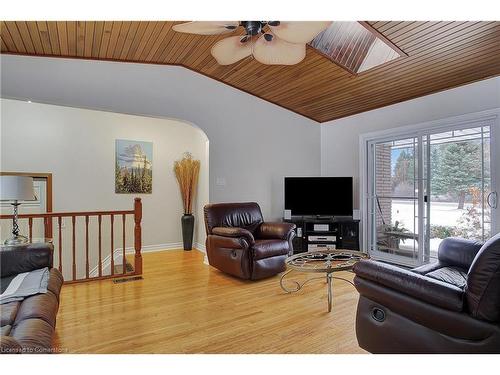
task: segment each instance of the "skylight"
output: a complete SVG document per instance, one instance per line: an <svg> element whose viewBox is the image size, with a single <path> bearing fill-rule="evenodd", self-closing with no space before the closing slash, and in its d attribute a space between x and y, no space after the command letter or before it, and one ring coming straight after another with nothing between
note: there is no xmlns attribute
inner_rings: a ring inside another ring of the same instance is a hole
<svg viewBox="0 0 500 375"><path fill-rule="evenodd" d="M353 21L349 22L334 22L324 31L315 37L309 44L326 57L351 72L357 74L379 66L404 55L404 53L380 35L368 25Z"/></svg>

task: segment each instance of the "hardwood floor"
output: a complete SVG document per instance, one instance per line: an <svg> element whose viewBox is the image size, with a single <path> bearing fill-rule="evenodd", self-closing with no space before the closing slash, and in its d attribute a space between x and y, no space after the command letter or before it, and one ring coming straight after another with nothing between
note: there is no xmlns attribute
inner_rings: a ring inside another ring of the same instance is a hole
<svg viewBox="0 0 500 375"><path fill-rule="evenodd" d="M284 294L279 285L279 276L256 282L246 282L231 277L203 264L203 254L197 251L169 251L144 254L144 279L116 284L109 280L63 286L56 330L56 343L63 351L81 353L364 353L357 345L354 325L358 294L352 285L339 280L334 280L334 303L332 312L327 314L326 285L322 280L312 281L296 294ZM352 279L352 273L342 272L338 276ZM303 280L304 276L296 273L297 277Z"/></svg>

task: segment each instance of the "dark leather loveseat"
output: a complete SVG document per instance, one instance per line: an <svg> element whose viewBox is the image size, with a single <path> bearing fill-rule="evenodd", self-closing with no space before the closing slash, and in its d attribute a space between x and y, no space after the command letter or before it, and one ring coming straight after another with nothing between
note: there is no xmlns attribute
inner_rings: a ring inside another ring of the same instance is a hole
<svg viewBox="0 0 500 375"><path fill-rule="evenodd" d="M276 223L264 222L260 208L257 203L222 203L206 205L204 209L207 238L206 243L207 254L210 265L224 272L243 279L256 280L272 276L286 270L285 261L287 256L293 252L292 243L295 233L295 225L287 223Z"/></svg>
<svg viewBox="0 0 500 375"><path fill-rule="evenodd" d="M47 293L33 295L21 300L0 305L1 321L0 352L5 354L22 353L52 353L57 311L59 306L59 296L63 280L61 273L57 269L52 268L53 260L53 245L40 243L11 247L3 247L0 251L0 264L2 281L7 282L12 276L37 269L49 267L48 289Z"/></svg>
<svg viewBox="0 0 500 375"><path fill-rule="evenodd" d="M359 345L368 351L374 353L500 353L500 233L483 244L473 241L455 238L449 238L442 241L438 251L438 262L409 270L373 261L362 261L357 263L353 270L356 274L354 282L360 294L356 322L356 332Z"/></svg>

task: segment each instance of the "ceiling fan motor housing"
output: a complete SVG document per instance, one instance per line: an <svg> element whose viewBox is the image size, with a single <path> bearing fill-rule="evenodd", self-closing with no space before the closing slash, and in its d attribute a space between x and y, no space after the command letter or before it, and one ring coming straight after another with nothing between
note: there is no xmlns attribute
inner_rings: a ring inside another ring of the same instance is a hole
<svg viewBox="0 0 500 375"><path fill-rule="evenodd" d="M174 31L202 35L217 35L230 33L240 27L245 29L245 34L241 35L241 30L235 35L220 40L211 48L211 53L220 65L231 65L247 57L252 56L260 63L268 65L294 65L302 61L306 55L306 44L330 25L330 21L321 22L313 21L292 21L288 22L272 21L193 21L188 23L177 24L173 26Z"/></svg>
<svg viewBox="0 0 500 375"><path fill-rule="evenodd" d="M263 27L266 23L262 21L241 21L241 25L245 28L247 35L253 36L257 35L262 32Z"/></svg>

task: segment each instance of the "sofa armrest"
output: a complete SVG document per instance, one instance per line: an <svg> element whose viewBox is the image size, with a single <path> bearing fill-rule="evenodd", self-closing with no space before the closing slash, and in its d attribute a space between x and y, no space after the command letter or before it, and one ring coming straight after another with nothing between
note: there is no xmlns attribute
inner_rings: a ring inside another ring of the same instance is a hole
<svg viewBox="0 0 500 375"><path fill-rule="evenodd" d="M421 301L453 311L462 311L464 306L464 294L463 290L453 285L420 275L411 271L383 263L369 260L362 260L352 268L357 277L369 280L375 283L408 295Z"/></svg>
<svg viewBox="0 0 500 375"><path fill-rule="evenodd" d="M35 243L26 245L6 246L0 250L0 277L4 277L26 272L46 267L52 268L53 264L53 244L47 243Z"/></svg>
<svg viewBox="0 0 500 375"><path fill-rule="evenodd" d="M290 236L294 234L294 230L296 227L296 225L292 223L267 222L263 222L259 227L256 232L256 237L260 239L278 239L289 240Z"/></svg>
<svg viewBox="0 0 500 375"><path fill-rule="evenodd" d="M455 238L451 237L445 239L440 243L438 251L438 258L441 263L461 268L467 270L469 269L476 255L482 247L483 243L477 241L460 238Z"/></svg>
<svg viewBox="0 0 500 375"><path fill-rule="evenodd" d="M216 227L212 229L212 234L224 237L238 238L242 238L246 240L249 245L255 244L255 240L253 234L249 231L243 228L235 227Z"/></svg>

